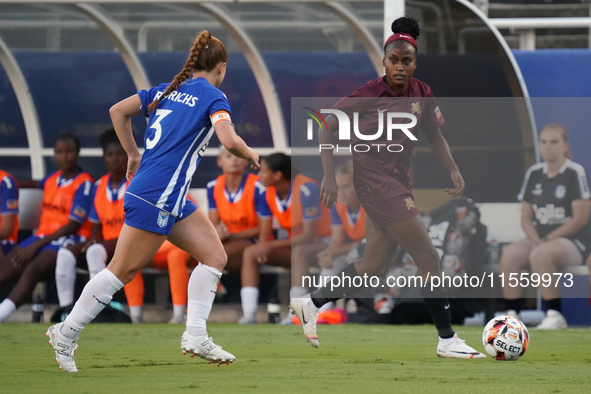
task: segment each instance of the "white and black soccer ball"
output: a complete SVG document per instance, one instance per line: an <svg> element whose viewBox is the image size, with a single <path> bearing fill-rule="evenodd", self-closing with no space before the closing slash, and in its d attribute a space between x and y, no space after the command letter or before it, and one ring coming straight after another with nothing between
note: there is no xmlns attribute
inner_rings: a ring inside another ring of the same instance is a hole
<svg viewBox="0 0 591 394"><path fill-rule="evenodd" d="M526 351L529 345L529 334L525 325L519 320L513 316L498 316L489 321L486 325L483 332L483 344L486 351L493 358L500 361L515 361L522 357Z"/></svg>

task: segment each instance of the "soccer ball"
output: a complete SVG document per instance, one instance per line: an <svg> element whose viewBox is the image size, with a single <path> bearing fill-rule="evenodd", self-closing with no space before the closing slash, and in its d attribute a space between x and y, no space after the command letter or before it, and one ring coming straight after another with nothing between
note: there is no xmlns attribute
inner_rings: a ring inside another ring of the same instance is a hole
<svg viewBox="0 0 591 394"><path fill-rule="evenodd" d="M529 334L525 325L519 320L512 316L500 316L494 318L487 323L483 332L483 344L486 351L490 356L497 360L506 361L514 361L523 356L527 349L529 344Z"/></svg>

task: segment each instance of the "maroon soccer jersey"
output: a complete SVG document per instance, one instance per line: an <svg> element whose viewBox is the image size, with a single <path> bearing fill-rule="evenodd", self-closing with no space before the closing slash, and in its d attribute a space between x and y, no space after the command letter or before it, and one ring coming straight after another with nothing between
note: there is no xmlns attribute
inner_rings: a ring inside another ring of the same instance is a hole
<svg viewBox="0 0 591 394"><path fill-rule="evenodd" d="M403 95L396 94L383 77L369 82L338 102L332 107L347 113L351 122L351 148L353 159L355 188L359 198L369 202L411 193L412 185L410 172L412 151L414 146L414 141L400 129L393 129L388 140L387 125L387 114L392 112L411 114L416 117L416 125L407 131L417 137L419 129L432 129L440 127L445 121L437 105L435 97L428 85L414 78L410 79ZM392 124L407 124L412 121L408 116L391 119ZM367 139L378 131L381 120L383 131L380 137L374 139ZM359 138L354 131L356 123L359 131L366 138ZM349 141L338 140L339 146L348 145ZM355 122L354 113L358 113L358 123Z"/></svg>

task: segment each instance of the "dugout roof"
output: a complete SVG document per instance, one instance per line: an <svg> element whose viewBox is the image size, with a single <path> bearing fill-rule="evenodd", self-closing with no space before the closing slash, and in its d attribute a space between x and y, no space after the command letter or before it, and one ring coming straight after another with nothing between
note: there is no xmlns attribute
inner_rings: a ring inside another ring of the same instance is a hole
<svg viewBox="0 0 591 394"><path fill-rule="evenodd" d="M52 150L50 142L58 132L68 128L92 134L96 128L78 129L79 124L62 125L48 114L60 101L43 99L64 76L52 78L52 72L63 67L89 67L93 73L104 73L104 78L122 78L121 82L126 88L104 99L113 103L139 89L168 80L179 70L189 45L198 30L207 29L225 43L235 64L242 64L243 76L235 76L236 80L253 82L244 86L231 86L236 96L248 90L257 96L246 101L261 103L256 109L245 107L244 115L260 112L258 119L246 121L243 136L264 154L275 150L290 151L290 96L306 94L336 95L356 88L360 82L384 74L381 65L385 10L400 2L393 0L346 1L222 0L201 1L109 0L82 1L50 0L0 0L0 79L4 78L3 94L0 98L0 134L7 138L0 138L0 166L9 169L11 163L26 163L30 176L40 179L51 165ZM405 12L420 19L422 32L419 42L420 65L415 75L429 84L439 97L527 97L527 91L512 55L499 33L468 1L422 0L405 2ZM520 114L519 138L493 144L452 145L452 150L489 154L491 149L519 156L520 172L535 161L536 153L532 112L526 106ZM489 65L485 73L499 80L489 85L478 83L478 76L456 71L467 61L478 66ZM97 144L85 144L80 156L98 159L102 154ZM5 111L18 110L23 119L13 121L14 115L2 116L2 106ZM127 77L107 75L111 68L126 71ZM109 122L106 110L103 121L92 120L87 123L102 125ZM216 156L215 144L211 145L205 156ZM257 137L249 134L251 124L262 134ZM36 73L45 73L46 91ZM26 139L13 139L12 133L26 134ZM418 146L417 155L427 152L426 146ZM339 81L330 82L333 74L341 75ZM104 113L101 106L88 111ZM35 66L40 61L47 65L46 69ZM113 62L122 61L122 65L106 62L107 57ZM98 95L98 82L91 88ZM309 82L311 88L297 90ZM163 64L169 58L173 65Z"/></svg>

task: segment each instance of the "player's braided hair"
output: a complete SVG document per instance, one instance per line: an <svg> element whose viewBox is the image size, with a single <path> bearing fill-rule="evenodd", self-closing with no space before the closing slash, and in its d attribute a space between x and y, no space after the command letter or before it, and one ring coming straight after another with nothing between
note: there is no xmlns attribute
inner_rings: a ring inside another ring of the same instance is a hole
<svg viewBox="0 0 591 394"><path fill-rule="evenodd" d="M159 102L179 87L181 83L190 78L193 71L210 71L221 62L226 64L227 60L227 54L223 42L212 36L207 30L203 30L198 36L193 43L187 60L181 72L177 74L167 89L159 98L151 103L148 108L150 112L155 109Z"/></svg>

